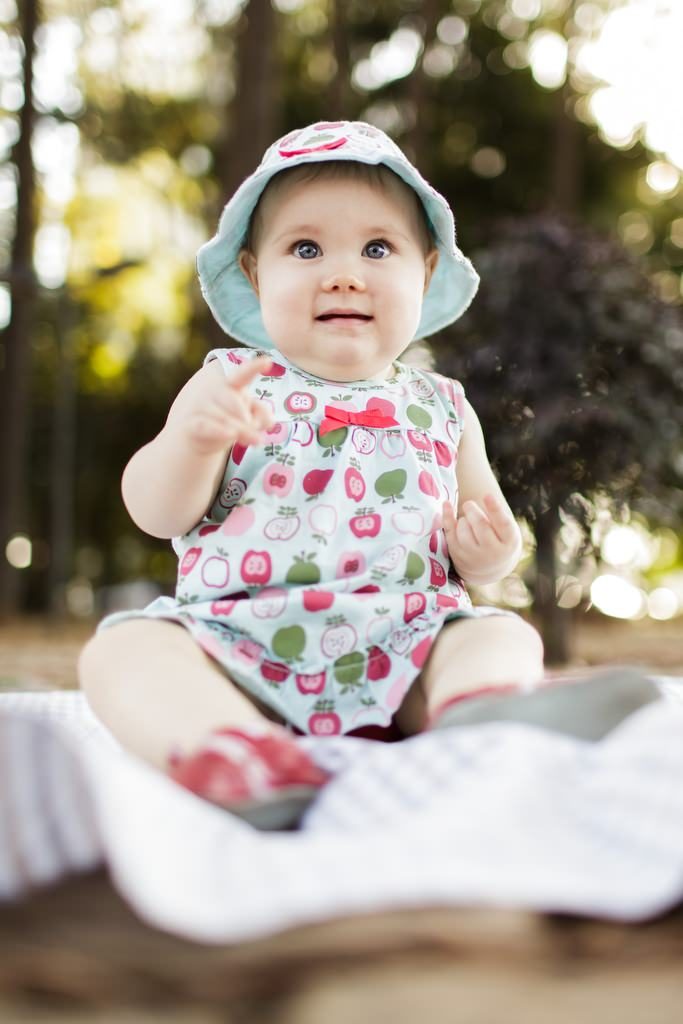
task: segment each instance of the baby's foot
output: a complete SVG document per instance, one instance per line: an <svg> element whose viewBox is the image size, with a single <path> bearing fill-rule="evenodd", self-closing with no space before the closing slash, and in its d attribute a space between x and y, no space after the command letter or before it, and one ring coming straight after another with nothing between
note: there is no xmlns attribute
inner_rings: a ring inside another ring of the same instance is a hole
<svg viewBox="0 0 683 1024"><path fill-rule="evenodd" d="M659 687L642 671L629 667L616 667L583 677L546 679L531 690L516 686L488 687L451 698L435 708L426 729L433 729L495 721L508 721L534 725L587 740L599 740L629 715L644 705L660 698Z"/></svg>
<svg viewBox="0 0 683 1024"><path fill-rule="evenodd" d="M169 759L169 774L174 780L187 789L243 818L255 827L264 830L282 829L293 826L321 787L329 780L330 776L316 765L283 727L275 725L267 727L251 726L215 729L198 749L189 755L172 754Z"/></svg>

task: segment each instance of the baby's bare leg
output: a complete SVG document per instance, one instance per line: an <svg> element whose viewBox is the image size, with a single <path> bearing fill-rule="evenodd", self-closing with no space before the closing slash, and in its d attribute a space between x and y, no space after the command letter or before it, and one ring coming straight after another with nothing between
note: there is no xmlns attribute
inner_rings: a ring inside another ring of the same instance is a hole
<svg viewBox="0 0 683 1024"><path fill-rule="evenodd" d="M239 726L256 721L263 723L268 720L200 647L185 627L169 621L140 618L122 622L99 632L88 642L81 653L78 666L79 681L94 712L123 746L155 766L165 770L170 752L188 753L197 748L210 730L224 726Z"/></svg>
<svg viewBox="0 0 683 1024"><path fill-rule="evenodd" d="M477 619L463 619L447 624L437 638L421 674L414 682L395 717L399 727L405 734L411 735L424 729L429 716L437 707L451 697L485 687L504 686L508 684L534 684L543 677L543 645L540 637L534 628L521 619L504 616L491 616Z"/></svg>

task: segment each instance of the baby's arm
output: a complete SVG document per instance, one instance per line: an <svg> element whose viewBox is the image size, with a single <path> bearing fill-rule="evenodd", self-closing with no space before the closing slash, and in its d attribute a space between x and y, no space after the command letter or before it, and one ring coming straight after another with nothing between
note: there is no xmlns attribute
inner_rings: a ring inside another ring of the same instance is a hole
<svg viewBox="0 0 683 1024"><path fill-rule="evenodd" d="M236 441L246 445L260 441L263 429L272 425L272 416L267 406L251 396L246 389L251 380L272 365L269 357L258 357L240 364L228 378L215 360L202 367L183 387L172 404L165 426L155 438L135 453L124 470L121 484L124 503L137 526L150 535L166 539L184 534L199 522L210 506L220 482L230 449Z"/></svg>
<svg viewBox="0 0 683 1024"><path fill-rule="evenodd" d="M459 495L459 513L457 517L451 502L445 502L443 508L443 524L451 558L459 575L467 582L478 584L495 582L505 577L517 564L522 551L521 533L488 462L483 434L478 418L470 404L465 400L464 428L459 449L456 473Z"/></svg>

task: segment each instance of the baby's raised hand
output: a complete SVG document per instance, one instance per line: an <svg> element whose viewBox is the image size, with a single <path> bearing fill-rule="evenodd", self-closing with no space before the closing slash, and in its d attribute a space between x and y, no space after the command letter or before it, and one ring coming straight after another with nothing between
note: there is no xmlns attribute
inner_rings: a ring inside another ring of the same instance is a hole
<svg viewBox="0 0 683 1024"><path fill-rule="evenodd" d="M265 403L251 396L246 389L251 381L270 367L272 360L266 356L260 356L240 364L229 377L213 376L204 378L201 388L194 393L192 403L185 409L184 432L190 446L197 454L206 455L223 450L237 442L244 445L258 443L262 438L263 432L274 424L272 412Z"/></svg>
<svg viewBox="0 0 683 1024"><path fill-rule="evenodd" d="M510 572L519 558L521 551L521 538L519 528L507 505L493 494L486 494L483 499L483 509L476 501L470 500L464 502L457 520L452 503L448 502L443 503L443 526L451 559L458 573L465 581L481 584L500 580Z"/></svg>

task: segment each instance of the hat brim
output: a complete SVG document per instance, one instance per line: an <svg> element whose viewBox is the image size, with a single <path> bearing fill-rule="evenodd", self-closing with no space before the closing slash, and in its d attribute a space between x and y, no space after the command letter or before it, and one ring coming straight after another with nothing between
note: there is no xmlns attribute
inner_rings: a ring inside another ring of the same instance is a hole
<svg viewBox="0 0 683 1024"><path fill-rule="evenodd" d="M244 244L250 219L257 202L270 179L285 168L261 167L243 182L223 210L216 235L201 247L197 255L197 268L202 292L216 320L228 335L250 346L271 350L274 345L263 324L258 297L239 266L238 255ZM454 218L446 200L427 183L413 166L404 160L377 151L364 157L362 162L386 165L418 194L433 230L439 259L423 301L421 318L413 340L427 337L456 320L467 309L478 288L480 278L471 263L456 246ZM303 163L348 160L360 162L357 153L345 154L342 148L327 151L303 154L290 160L286 167L298 166Z"/></svg>

